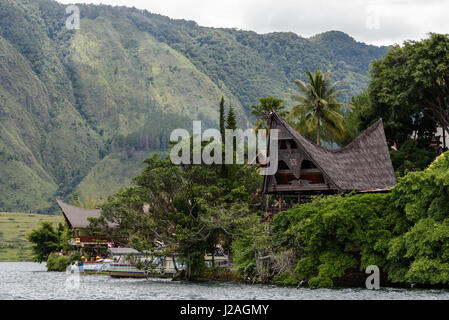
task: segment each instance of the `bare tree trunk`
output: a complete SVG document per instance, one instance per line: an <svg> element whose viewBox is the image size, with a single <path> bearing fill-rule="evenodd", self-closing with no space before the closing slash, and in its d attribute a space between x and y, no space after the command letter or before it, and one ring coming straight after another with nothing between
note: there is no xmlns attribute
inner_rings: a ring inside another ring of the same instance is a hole
<svg viewBox="0 0 449 320"><path fill-rule="evenodd" d="M190 280L191 267L190 254L190 249L188 249L187 260L188 265L187 266L187 279Z"/></svg>
<svg viewBox="0 0 449 320"><path fill-rule="evenodd" d="M174 265L175 272L178 273L178 270L174 255L171 256L172 260L172 261Z"/></svg>
<svg viewBox="0 0 449 320"><path fill-rule="evenodd" d="M318 115L317 126L317 145L320 146L320 118Z"/></svg>

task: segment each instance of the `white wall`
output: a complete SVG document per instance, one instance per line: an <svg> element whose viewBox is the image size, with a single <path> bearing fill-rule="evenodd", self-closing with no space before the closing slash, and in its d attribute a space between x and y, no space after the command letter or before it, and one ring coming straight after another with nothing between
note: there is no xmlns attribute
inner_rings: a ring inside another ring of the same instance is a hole
<svg viewBox="0 0 449 320"><path fill-rule="evenodd" d="M443 132L442 128L438 128L437 131L436 135L439 136L440 136L440 141L442 142L441 146L443 147ZM449 133L447 132L445 133L446 147L449 148Z"/></svg>

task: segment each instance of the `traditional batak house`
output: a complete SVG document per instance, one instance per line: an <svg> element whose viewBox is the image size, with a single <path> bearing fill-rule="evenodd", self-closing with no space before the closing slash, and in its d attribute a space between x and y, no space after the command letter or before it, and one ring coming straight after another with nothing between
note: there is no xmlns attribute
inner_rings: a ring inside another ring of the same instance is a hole
<svg viewBox="0 0 449 320"><path fill-rule="evenodd" d="M272 113L269 120L271 129L278 129L278 168L276 174L269 176L264 176L262 194L273 194L277 196L278 202L274 207L267 207L266 211L272 214L291 207L297 203L301 204L301 197L306 197L310 195L344 193L353 191L358 192L387 192L397 183L389 153L383 126L382 120L377 121L346 147L335 150L326 149L311 142L300 134L278 114ZM272 151L268 150L269 158Z"/></svg>
<svg viewBox="0 0 449 320"><path fill-rule="evenodd" d="M85 209L73 206L63 202L59 199L56 200L62 212L67 225L72 232L73 236L69 243L74 246L80 246L82 249L82 253L84 256L84 248L89 247L98 248L103 247L106 249L115 245L107 236L99 236L85 235L89 228L89 222L88 218L96 218L100 217L100 209ZM109 228L113 228L114 224L109 224Z"/></svg>

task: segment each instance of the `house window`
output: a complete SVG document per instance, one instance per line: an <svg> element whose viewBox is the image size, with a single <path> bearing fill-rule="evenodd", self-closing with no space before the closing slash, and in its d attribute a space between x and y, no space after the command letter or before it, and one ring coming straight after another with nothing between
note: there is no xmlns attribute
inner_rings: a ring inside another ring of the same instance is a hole
<svg viewBox="0 0 449 320"><path fill-rule="evenodd" d="M287 149L286 140L281 140L279 141L280 145L279 147L282 151L283 150Z"/></svg>
<svg viewBox="0 0 449 320"><path fill-rule="evenodd" d="M301 164L300 175L300 179L303 180L309 181L310 184L325 184L325 180L323 175L319 169L314 165L314 163L308 160L303 160Z"/></svg>
<svg viewBox="0 0 449 320"><path fill-rule="evenodd" d="M279 185L285 185L289 184L291 180L296 180L295 176L293 174L288 166L285 161L281 160L278 163L278 170L275 176L276 182Z"/></svg>
<svg viewBox="0 0 449 320"><path fill-rule="evenodd" d="M275 174L276 184L279 185L286 185L290 184L291 181L296 180L296 177L291 172L287 173L282 173L278 172Z"/></svg>
<svg viewBox="0 0 449 320"><path fill-rule="evenodd" d="M301 165L301 169L310 169L315 168L317 167L313 164L314 163L308 160L303 160Z"/></svg>
<svg viewBox="0 0 449 320"><path fill-rule="evenodd" d="M279 140L279 146L280 150L283 150L288 149L288 145L289 145L291 149L297 149L298 147L297 143L292 139L287 139L289 140Z"/></svg>
<svg viewBox="0 0 449 320"><path fill-rule="evenodd" d="M287 164L282 160L281 159L278 163L278 170L289 170L289 168Z"/></svg>

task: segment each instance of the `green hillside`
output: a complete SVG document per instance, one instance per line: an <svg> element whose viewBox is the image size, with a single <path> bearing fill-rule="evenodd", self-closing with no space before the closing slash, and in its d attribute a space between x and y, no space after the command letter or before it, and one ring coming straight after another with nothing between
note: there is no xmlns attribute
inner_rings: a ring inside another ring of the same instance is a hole
<svg viewBox="0 0 449 320"><path fill-rule="evenodd" d="M203 126L215 126L219 100L222 95L234 106L242 128L251 124L248 107L257 101L258 97L272 95L285 98L285 93L294 90L293 81L304 77L305 71L318 68L329 71L349 89L343 99L347 101L367 85L367 72L370 61L382 57L388 48L365 45L340 32L332 31L307 39L292 33L259 34L242 30L200 27L192 21L175 20L145 11L122 7L81 5L81 30L65 29L65 6L50 0L0 0L0 211L57 212L55 197L70 198L75 191L83 197L103 197L123 186L140 170L142 157L153 152L167 150L170 131L178 127L191 128L191 119L203 119Z"/></svg>
<svg viewBox="0 0 449 320"><path fill-rule="evenodd" d="M113 153L107 156L98 163L81 182L76 189L76 191L82 199L87 199L91 197L98 200L105 200L110 195L116 192L122 187L130 184L131 178L139 175L144 167L143 160L155 153L151 152L138 151L132 155L128 152L124 151L119 153Z"/></svg>

